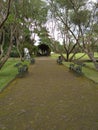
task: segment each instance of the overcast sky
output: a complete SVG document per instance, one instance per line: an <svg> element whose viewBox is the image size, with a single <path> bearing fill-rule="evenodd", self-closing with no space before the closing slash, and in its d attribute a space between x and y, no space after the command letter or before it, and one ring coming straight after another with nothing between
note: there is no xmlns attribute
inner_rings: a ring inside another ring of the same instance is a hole
<svg viewBox="0 0 98 130"><path fill-rule="evenodd" d="M98 0L91 0L89 1L98 2Z"/></svg>

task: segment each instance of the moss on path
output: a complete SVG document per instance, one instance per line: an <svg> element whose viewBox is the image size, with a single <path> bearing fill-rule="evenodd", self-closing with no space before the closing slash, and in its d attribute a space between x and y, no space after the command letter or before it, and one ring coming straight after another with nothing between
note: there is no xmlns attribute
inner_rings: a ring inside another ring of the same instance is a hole
<svg viewBox="0 0 98 130"><path fill-rule="evenodd" d="M0 95L0 130L98 130L98 84L95 84L89 80L83 77L78 77L69 72L69 71L66 67L57 65L55 60L51 60L50 58L46 58L46 60L43 56L43 58L37 58L36 61L35 65L31 65L29 69L29 73L23 78L17 79L12 82Z"/></svg>

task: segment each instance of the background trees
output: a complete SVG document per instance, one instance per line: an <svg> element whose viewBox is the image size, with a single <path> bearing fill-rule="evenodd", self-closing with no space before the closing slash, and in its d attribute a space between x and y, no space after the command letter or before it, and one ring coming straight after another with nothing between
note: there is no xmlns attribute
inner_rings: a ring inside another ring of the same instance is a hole
<svg viewBox="0 0 98 130"><path fill-rule="evenodd" d="M2 67L7 60L10 54L13 47L17 49L18 53L22 61L23 59L20 46L24 48L25 43L26 44L34 46L34 44L36 41L36 35L39 36L40 41L38 42L47 44L52 50L61 54L61 56L64 51L66 54L65 60L67 61L71 61L75 58L75 54L80 51L83 52L88 55L91 60L94 64L97 70L98 70L98 64L94 56L95 46L97 47L98 45L98 36L97 38L98 32L98 3L90 3L89 0L82 0L84 1L78 0L48 0L48 2L47 2L40 0L14 0L16 1L9 0L7 1L1 0L0 7L0 22L1 20L0 27L0 68L3 68ZM62 45L59 44L59 41L54 39L54 29L56 29L59 34L60 39L62 39ZM51 26L50 22L47 29L46 22L51 19L52 19L55 24L55 25ZM49 27L50 29L51 27L52 32L50 37ZM70 58L70 54L74 54L71 56Z"/></svg>
<svg viewBox="0 0 98 130"><path fill-rule="evenodd" d="M0 70L5 63L9 57L12 49L14 47L16 47L20 56L20 57L22 61L22 55L19 47L21 43L22 45L28 42L30 42L29 44L35 45L34 44L35 37L33 37L32 41L29 40L35 28L39 28L40 27L45 23L47 14L47 10L45 2L44 2L40 0L16 0L14 1L10 0L6 1L1 0L0 4L1 8L0 9L0 22L1 20L0 27Z"/></svg>

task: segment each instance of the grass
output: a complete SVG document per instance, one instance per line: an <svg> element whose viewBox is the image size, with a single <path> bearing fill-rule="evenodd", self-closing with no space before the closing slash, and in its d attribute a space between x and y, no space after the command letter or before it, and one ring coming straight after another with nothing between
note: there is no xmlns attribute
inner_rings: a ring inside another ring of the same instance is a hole
<svg viewBox="0 0 98 130"><path fill-rule="evenodd" d="M87 68L83 67L83 71L85 76L95 82L98 83L98 72L92 69Z"/></svg>
<svg viewBox="0 0 98 130"><path fill-rule="evenodd" d="M86 66L82 67L82 70L84 74L84 76L93 81L96 83L98 83L98 73L94 68L94 67L93 63L86 63ZM69 67L70 63L71 62L64 62L64 65L68 67Z"/></svg>
<svg viewBox="0 0 98 130"><path fill-rule="evenodd" d="M59 58L57 57L61 55L59 54L54 53L50 55L52 56L50 57L55 58Z"/></svg>
<svg viewBox="0 0 98 130"><path fill-rule="evenodd" d="M89 79L90 79L95 82L98 83L98 73L95 69L94 64L91 62L85 62L86 66L84 67L83 68L83 72L85 76ZM75 58L77 59L78 58L82 56L83 54L84 53L80 53L76 54ZM86 54L84 57L83 56L81 60L88 60L89 58ZM59 54L54 54L50 57L54 58L58 58ZM64 65L68 67L69 67L70 63L71 62L64 62ZM94 56L98 58L98 53L94 53ZM66 55L65 54L65 56L66 56Z"/></svg>
<svg viewBox="0 0 98 130"><path fill-rule="evenodd" d="M2 91L2 90L10 81L14 79L18 72L17 73L17 68L13 66L20 61L18 60L20 59L10 58L6 63L2 69L0 71L0 91ZM90 63L86 62L86 67L83 67L83 72L86 77L92 80L93 80L93 81L98 83L98 73L94 68L94 67L93 63ZM57 57L58 59L59 54L54 54L52 55L51 56L51 57L56 59ZM70 62L64 62L64 65L68 67L69 67ZM78 53L76 56L76 58L78 58L82 55L84 54L82 53ZM87 59L88 59L88 56L86 55L82 58ZM95 57L98 57L98 53L95 53ZM26 60L24 63L28 64L28 63Z"/></svg>
<svg viewBox="0 0 98 130"><path fill-rule="evenodd" d="M81 60L88 60L89 58L87 55L83 56L84 54L85 53L77 53L75 56L76 59L80 58L82 55L83 57L82 56ZM59 58L57 57L61 54L57 54L55 53L50 56L53 58ZM97 57L98 59L98 53L96 53L98 52L94 53L94 57ZM66 57L66 54L63 55ZM72 54L69 55L72 56Z"/></svg>
<svg viewBox="0 0 98 130"><path fill-rule="evenodd" d="M20 62L19 59L14 58L10 58L5 64L1 70L0 71L0 91L2 91L5 86L12 80L15 78L18 72L16 67L14 67L15 64L19 62ZM29 64L27 62L24 63Z"/></svg>

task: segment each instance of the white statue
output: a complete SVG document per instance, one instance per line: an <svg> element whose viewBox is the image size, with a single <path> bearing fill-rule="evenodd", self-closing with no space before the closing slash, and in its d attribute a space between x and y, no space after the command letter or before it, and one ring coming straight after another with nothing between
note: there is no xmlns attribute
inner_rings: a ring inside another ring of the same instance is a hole
<svg viewBox="0 0 98 130"><path fill-rule="evenodd" d="M24 55L25 59L29 60L30 58L30 56L28 48L24 48Z"/></svg>

